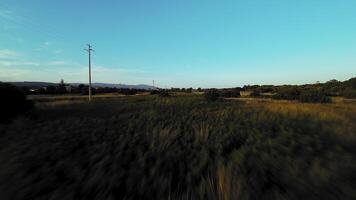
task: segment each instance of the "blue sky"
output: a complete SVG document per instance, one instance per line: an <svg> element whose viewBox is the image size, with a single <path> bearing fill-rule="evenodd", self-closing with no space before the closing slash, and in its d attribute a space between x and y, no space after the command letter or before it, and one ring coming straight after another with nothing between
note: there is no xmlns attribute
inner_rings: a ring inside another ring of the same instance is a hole
<svg viewBox="0 0 356 200"><path fill-rule="evenodd" d="M249 84L296 84L321 82L333 79L344 80L356 76L356 0L244 0L219 1L215 0L97 0L78 1L68 0L55 1L45 0L0 0L0 81L44 81L59 82L62 78L67 82L87 82L87 56L84 50L86 44L91 43L95 50L93 54L93 82L123 83L132 84L151 84L153 79L161 87L231 87Z"/></svg>

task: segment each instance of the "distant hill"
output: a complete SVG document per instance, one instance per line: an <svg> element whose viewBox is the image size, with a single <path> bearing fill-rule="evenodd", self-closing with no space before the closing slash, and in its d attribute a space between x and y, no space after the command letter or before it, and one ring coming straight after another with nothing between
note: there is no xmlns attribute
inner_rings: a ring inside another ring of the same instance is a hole
<svg viewBox="0 0 356 200"><path fill-rule="evenodd" d="M143 89L148 90L153 89L153 87L149 85L142 84L134 85L119 84L103 83L92 83L92 87L101 87L118 88L126 88L139 89ZM77 86L83 83L69 83L70 85Z"/></svg>
<svg viewBox="0 0 356 200"><path fill-rule="evenodd" d="M91 83L92 87L101 87L118 88L127 88L138 89L151 90L153 87L149 85L142 84L134 85L119 84L111 83ZM69 83L70 85L77 86L83 83Z"/></svg>
<svg viewBox="0 0 356 200"><path fill-rule="evenodd" d="M6 82L13 85L14 85L18 87L22 87L37 88L52 86L58 85L57 83L43 82L35 82L26 81L22 82Z"/></svg>
<svg viewBox="0 0 356 200"><path fill-rule="evenodd" d="M92 87L100 87L119 88L126 88L139 89L143 89L148 90L153 89L153 87L149 85L142 84L134 85L119 84L103 83L92 83ZM18 87L40 88L43 87L54 86L58 85L58 83L44 82L35 82L25 81L23 82L7 82ZM73 86L77 86L81 84L87 84L85 83L65 83Z"/></svg>

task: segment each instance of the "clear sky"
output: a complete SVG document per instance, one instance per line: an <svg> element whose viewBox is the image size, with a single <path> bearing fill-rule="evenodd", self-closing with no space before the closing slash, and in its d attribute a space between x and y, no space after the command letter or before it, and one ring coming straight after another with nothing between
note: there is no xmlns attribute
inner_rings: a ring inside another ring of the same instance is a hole
<svg viewBox="0 0 356 200"><path fill-rule="evenodd" d="M151 84L153 79L161 87L231 87L249 84L295 84L321 82L333 79L344 80L356 76L356 0L350 0L214 0L88 0L84 1L64 0L0 0L0 81L44 81L59 82L62 78L67 82L87 82L87 55L84 50L86 43L91 43L95 50L93 54L93 82L137 84Z"/></svg>

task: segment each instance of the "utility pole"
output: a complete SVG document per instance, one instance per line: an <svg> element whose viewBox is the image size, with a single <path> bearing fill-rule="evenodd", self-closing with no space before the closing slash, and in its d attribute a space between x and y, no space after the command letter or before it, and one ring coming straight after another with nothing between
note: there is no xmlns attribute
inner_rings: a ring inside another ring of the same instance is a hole
<svg viewBox="0 0 356 200"><path fill-rule="evenodd" d="M154 90L155 87L155 84L153 79L152 83L154 84L152 85Z"/></svg>
<svg viewBox="0 0 356 200"><path fill-rule="evenodd" d="M88 52L89 58L89 99L88 99L90 103L91 99L91 94L92 96L91 91L91 51L95 51L91 48L91 46L92 45L88 44L88 49L83 49L86 50Z"/></svg>

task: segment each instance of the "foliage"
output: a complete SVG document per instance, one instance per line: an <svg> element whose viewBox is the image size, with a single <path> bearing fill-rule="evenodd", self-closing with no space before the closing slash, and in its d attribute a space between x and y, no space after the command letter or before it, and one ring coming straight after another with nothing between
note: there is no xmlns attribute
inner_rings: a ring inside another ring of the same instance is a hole
<svg viewBox="0 0 356 200"><path fill-rule="evenodd" d="M189 87L191 88L188 88L184 91L187 93L192 93L193 88Z"/></svg>
<svg viewBox="0 0 356 200"><path fill-rule="evenodd" d="M300 96L300 89L296 88L298 87L289 86L285 86L287 87L282 87L278 88L277 92L278 93L273 96L274 99L279 99L294 100L298 100Z"/></svg>
<svg viewBox="0 0 356 200"><path fill-rule="evenodd" d="M122 88L118 90L118 93L126 95L135 95L139 92L137 91L139 90L126 88Z"/></svg>
<svg viewBox="0 0 356 200"><path fill-rule="evenodd" d="M348 98L355 99L356 97L356 89L349 88L345 89L342 93L342 96L346 98Z"/></svg>
<svg viewBox="0 0 356 200"><path fill-rule="evenodd" d="M15 86L9 84L3 83L0 82L0 92L1 96L0 101L0 108L1 112L0 117L0 123L6 121L8 121L19 114L22 114L26 112L32 108L33 106L32 102L26 99L26 97L21 89L20 89Z"/></svg>
<svg viewBox="0 0 356 200"><path fill-rule="evenodd" d="M331 98L324 94L322 91L318 90L306 90L301 92L299 99L301 102L305 102L318 103L316 102L323 103L329 103L331 102Z"/></svg>
<svg viewBox="0 0 356 200"><path fill-rule="evenodd" d="M356 77L352 78L348 80L343 83L345 86L346 87L353 88L351 89L356 89Z"/></svg>
<svg viewBox="0 0 356 200"><path fill-rule="evenodd" d="M158 90L151 90L150 93L152 95L156 95L160 93L160 91Z"/></svg>
<svg viewBox="0 0 356 200"><path fill-rule="evenodd" d="M344 89L343 83L334 79L325 83L322 87L322 91L326 94L330 96L337 96L341 94Z"/></svg>
<svg viewBox="0 0 356 200"><path fill-rule="evenodd" d="M162 90L164 89L160 90L153 90L149 93L152 95L157 95L161 97L166 97L170 96L170 93L166 90Z"/></svg>
<svg viewBox="0 0 356 200"><path fill-rule="evenodd" d="M348 98L354 98L356 91L356 77L345 81L339 81L334 79L326 82L327 83L320 83L300 85L282 85L278 86L270 85L248 85L243 87L243 90L248 91L252 91L256 94L269 93L274 93L276 94L272 97L276 99L297 100L300 98L301 93L309 90L316 91L321 91L324 95L329 96L342 96Z"/></svg>
<svg viewBox="0 0 356 200"><path fill-rule="evenodd" d="M204 92L204 96L206 100L211 101L217 101L219 99L220 95L217 89L208 89L210 90L205 90Z"/></svg>
<svg viewBox="0 0 356 200"><path fill-rule="evenodd" d="M219 95L222 97L240 97L240 90L238 89L223 89L219 91Z"/></svg>

